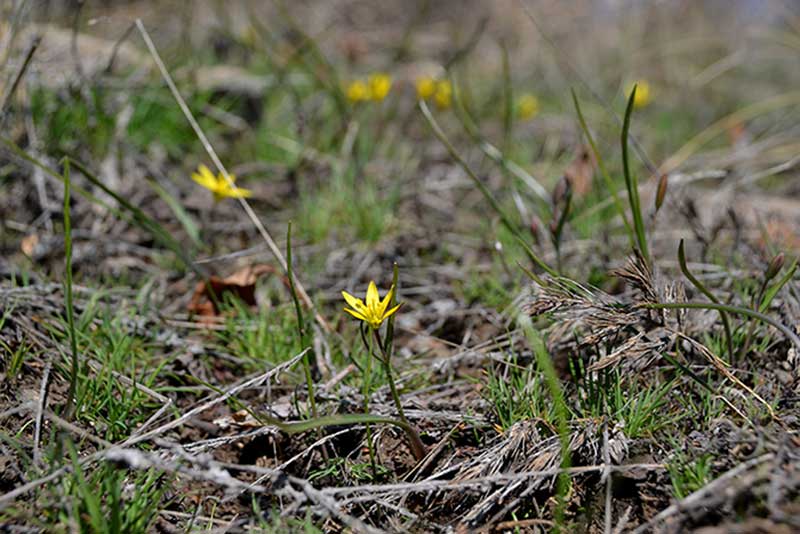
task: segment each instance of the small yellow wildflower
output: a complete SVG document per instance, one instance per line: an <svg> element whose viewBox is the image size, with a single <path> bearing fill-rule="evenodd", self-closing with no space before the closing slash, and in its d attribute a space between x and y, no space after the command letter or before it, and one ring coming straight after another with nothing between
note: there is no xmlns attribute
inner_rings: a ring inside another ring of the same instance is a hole
<svg viewBox="0 0 800 534"><path fill-rule="evenodd" d="M361 300L342 290L342 295L347 304L351 308L344 308L344 311L356 318L364 322L373 329L376 330L380 327L384 320L391 316L400 308L401 304L399 304L390 309L388 307L394 295L395 289L394 284L390 289L383 299L380 299L378 290L374 281L371 281L368 287L366 295L366 304Z"/></svg>
<svg viewBox="0 0 800 534"><path fill-rule="evenodd" d="M521 95L517 103L517 114L520 119L525 120L531 119L537 115L539 111L539 100L535 95L528 93Z"/></svg>
<svg viewBox="0 0 800 534"><path fill-rule="evenodd" d="M374 101L382 101L388 94L391 88L392 82L391 76L385 73L375 73L368 78L369 98Z"/></svg>
<svg viewBox="0 0 800 534"><path fill-rule="evenodd" d="M368 100L370 96L370 90L367 84L361 80L355 80L350 82L346 89L346 96L351 102L356 103Z"/></svg>
<svg viewBox="0 0 800 534"><path fill-rule="evenodd" d="M253 195L249 189L240 188L230 184L221 173L216 177L205 165L201 164L198 168L198 172L192 173L191 177L196 183L212 192L216 203L224 198L247 198ZM235 182L235 175L229 174L230 181Z"/></svg>
<svg viewBox="0 0 800 534"><path fill-rule="evenodd" d="M433 96L435 102L438 108L443 109L450 108L452 101L452 86L450 81L445 79L437 81L436 86L436 90Z"/></svg>
<svg viewBox="0 0 800 534"><path fill-rule="evenodd" d="M627 97L630 97L630 95L633 90L634 84L636 87L636 93L633 104L635 108L642 108L648 105L652 101L651 86L646 80L639 80L629 85L626 92Z"/></svg>
<svg viewBox="0 0 800 534"><path fill-rule="evenodd" d="M427 76L417 78L416 83L416 89L418 98L424 100L428 100L435 94L436 90L436 80Z"/></svg>

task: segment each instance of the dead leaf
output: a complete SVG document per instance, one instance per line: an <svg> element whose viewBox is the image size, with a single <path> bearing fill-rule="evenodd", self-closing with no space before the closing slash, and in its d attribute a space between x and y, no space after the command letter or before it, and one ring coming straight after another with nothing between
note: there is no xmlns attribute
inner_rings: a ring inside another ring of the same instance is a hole
<svg viewBox="0 0 800 534"><path fill-rule="evenodd" d="M277 269L271 265L261 264L244 267L224 279L213 275L206 281L197 282L191 301L188 306L189 312L208 318L220 315L219 303L223 301L225 294L233 295L241 300L246 304L252 306L256 305L255 288L258 278L266 274L277 274ZM288 280L282 277L284 285L288 286Z"/></svg>
<svg viewBox="0 0 800 534"><path fill-rule="evenodd" d="M40 240L38 234L31 234L22 238L20 247L23 253L30 258L32 258Z"/></svg>
<svg viewBox="0 0 800 534"><path fill-rule="evenodd" d="M579 197L584 197L591 189L594 175L595 165L594 157L589 149L585 146L580 146L576 153L576 156L564 172L564 175L572 187L572 191Z"/></svg>

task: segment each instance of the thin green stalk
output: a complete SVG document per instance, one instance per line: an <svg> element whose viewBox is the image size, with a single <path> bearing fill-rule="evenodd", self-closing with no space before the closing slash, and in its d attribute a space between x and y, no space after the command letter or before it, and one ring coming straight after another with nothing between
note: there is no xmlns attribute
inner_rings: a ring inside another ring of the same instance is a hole
<svg viewBox="0 0 800 534"><path fill-rule="evenodd" d="M684 240L681 238L678 249L678 257L680 269L686 278L702 293L710 300L716 304L721 304L719 300L702 283L689 271L685 255ZM730 362L734 364L734 352L732 331L729 318L725 311L719 310L725 333L727 349Z"/></svg>
<svg viewBox="0 0 800 534"><path fill-rule="evenodd" d="M133 223L148 232L176 255L186 267L205 279L209 277L204 269L197 265L193 261L185 251L185 246L179 242L159 223L146 214L139 208L131 203L124 197L108 187L81 163L70 158L63 158L77 168L89 181L110 196L131 215Z"/></svg>
<svg viewBox="0 0 800 534"><path fill-rule="evenodd" d="M582 130L592 150L603 178L612 200L625 226L630 242L632 248L636 244L634 232L630 225L621 201L617 195L611 178L608 172L601 154L589 129L578 100L575 91L571 90L574 104Z"/></svg>
<svg viewBox="0 0 800 534"><path fill-rule="evenodd" d="M503 83L503 152L508 151L510 145L513 121L513 96L511 75L510 68L509 54L507 46L505 42L501 40Z"/></svg>
<svg viewBox="0 0 800 534"><path fill-rule="evenodd" d="M561 447L561 465L562 469L568 469L571 463L570 442L571 433L569 426L569 411L557 373L543 340L539 334L534 328L529 317L523 314L519 316L518 321L534 353L537 364L543 375L554 405L557 425ZM565 472L558 476L557 487L557 495L558 503L555 513L557 529L563 522L566 503L566 497L571 483L569 475Z"/></svg>
<svg viewBox="0 0 800 534"><path fill-rule="evenodd" d="M72 247L70 206L70 162L68 158L64 162L64 200L63 215L65 250L65 302L71 354L72 360L69 386L63 419L70 421L73 416L74 398L77 384L79 363L75 328L73 302Z"/></svg>
<svg viewBox="0 0 800 534"><path fill-rule="evenodd" d="M798 266L798 261L796 258L786 271L786 272L782 278L768 289L765 293L762 301L759 307L758 311L763 312L767 309L770 304L779 291L792 279Z"/></svg>
<svg viewBox="0 0 800 534"><path fill-rule="evenodd" d="M456 150L432 115L429 108L423 100L419 100L419 108L432 130L434 134L446 148L451 156L467 174L475 184L498 215L503 225L523 244L525 252L532 261L552 276L558 276L557 272L549 266L535 254L525 242L518 228L504 211L498 202L476 174Z"/></svg>
<svg viewBox="0 0 800 534"><path fill-rule="evenodd" d="M313 350L308 342L307 330L302 311L295 287L293 273L291 236L291 220L287 227L287 243L286 247L287 269L287 276L294 305L296 316L298 333L300 337L303 348L310 348L302 359L312 417L316 418L318 415L316 406L315 395L313 380L311 369L311 358L313 354Z"/></svg>
<svg viewBox="0 0 800 534"><path fill-rule="evenodd" d="M747 322L747 329L744 341L737 354L737 361L741 361L746 355L751 343L753 335L755 331L756 323L751 317ZM761 303L764 297L768 284L769 280L765 277L761 285L758 293L751 302L751 306L754 310L759 311Z"/></svg>
<svg viewBox="0 0 800 534"><path fill-rule="evenodd" d="M372 337L365 336L364 329L365 327L363 323L360 326L361 334L367 349L367 361L364 367L363 387L362 391L364 407L364 414L369 414L369 406L371 383L371 364L373 357ZM372 441L372 434L370 424L366 422L366 437L371 467L373 472L373 476L377 476L377 468L374 449Z"/></svg>
<svg viewBox="0 0 800 534"><path fill-rule="evenodd" d="M791 329L779 322L757 311L747 308L724 304L696 302L685 302L683 303L662 303L642 304L643 307L655 309L706 309L722 311L738 314L757 319L774 327L782 333L800 350L800 338Z"/></svg>
<svg viewBox="0 0 800 534"><path fill-rule="evenodd" d="M382 363L386 374L390 389L400 420L413 429L405 416L401 401L394 381L389 352L383 344L379 331L373 330L375 340L383 355ZM409 434L411 448L417 461L420 461L425 455L425 448L416 431Z"/></svg>
<svg viewBox="0 0 800 534"><path fill-rule="evenodd" d="M461 95L461 91L457 84L453 83L453 110L470 138L474 141L487 158L496 163L503 170L504 174L509 173L527 185L547 206L551 206L551 198L549 192L532 176L519 165L507 157L504 152L487 141L470 115Z"/></svg>
<svg viewBox="0 0 800 534"><path fill-rule="evenodd" d="M386 348L389 360L391 360L393 353L394 329L396 314L389 317L387 321L386 338ZM394 307L397 301L397 296L399 289L399 267L395 261L393 264L393 269L392 286L395 290L389 303L387 309L390 309Z"/></svg>
<svg viewBox="0 0 800 534"><path fill-rule="evenodd" d="M638 180L635 174L631 173L629 164L628 143L630 123L633 110L633 106L636 93L636 86L634 86L629 98L624 118L621 139L623 167L626 186L628 192L629 202L631 207L635 231L639 248L645 258L649 263L650 259L645 230L641 209L638 188Z"/></svg>

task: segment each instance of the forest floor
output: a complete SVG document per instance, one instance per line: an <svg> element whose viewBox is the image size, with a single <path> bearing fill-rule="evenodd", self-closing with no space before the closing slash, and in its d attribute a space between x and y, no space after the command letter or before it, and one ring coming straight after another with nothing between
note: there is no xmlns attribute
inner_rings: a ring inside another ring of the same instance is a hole
<svg viewBox="0 0 800 534"><path fill-rule="evenodd" d="M740 11L714 1L645 3L529 1L285 2L150 1L59 3L19 1L0 8L0 532L797 532L800 527L800 172L799 15L781 2L741 3Z"/></svg>

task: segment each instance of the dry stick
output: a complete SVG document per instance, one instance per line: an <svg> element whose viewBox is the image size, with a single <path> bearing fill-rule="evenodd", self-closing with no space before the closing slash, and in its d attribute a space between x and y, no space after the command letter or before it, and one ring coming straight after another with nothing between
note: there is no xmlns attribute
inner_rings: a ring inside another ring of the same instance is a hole
<svg viewBox="0 0 800 534"><path fill-rule="evenodd" d="M286 362L261 375L235 386L220 396L210 400L202 405L191 410L177 419L143 435L129 438L116 447L126 447L149 439L174 428L182 424L187 420L197 414L226 400L240 391L259 384L297 363L305 354L305 349ZM34 489L55 479L72 470L73 465L66 465L38 479L33 480L0 496L0 511L19 497ZM102 458L108 453L110 449L104 449L85 457L80 460L80 465L85 465Z"/></svg>
<svg viewBox="0 0 800 534"><path fill-rule="evenodd" d="M368 498L378 498L380 494L389 494L449 491L462 491L468 488L478 488L498 484L522 481L534 478L551 477L562 474L573 475L601 472L607 470L611 472L624 472L638 469L665 470L664 464L657 464L646 463L642 464L609 465L609 466L601 465L526 471L516 473L500 474L460 481L446 480L427 480L415 483L402 483L379 485L367 485L325 488L320 491L328 495L348 495L364 493L373 494ZM351 502L355 502L359 498L354 497Z"/></svg>
<svg viewBox="0 0 800 534"><path fill-rule="evenodd" d="M163 78L184 115L217 169L222 175L229 186L233 187L234 183L225 167L178 90L174 82L141 20L137 18L136 25ZM266 243L270 251L283 269L287 271L288 265L283 255L275 242L246 199L239 197L238 201ZM295 274L294 277L296 288L304 303L313 311L316 320L326 333L332 332L327 322L319 313Z"/></svg>
<svg viewBox="0 0 800 534"><path fill-rule="evenodd" d="M38 466L40 463L40 453L39 444L41 436L41 429L44 412L46 406L50 374L52 366L52 359L48 360L48 361L44 371L39 393L39 397L37 407L34 437L34 443L33 456L34 464Z"/></svg>
<svg viewBox="0 0 800 534"><path fill-rule="evenodd" d="M773 459L775 453L768 453L747 461L728 471L722 475L678 502L666 508L645 524L641 525L633 531L633 534L640 534L649 530L657 524L687 508L699 503L709 494L719 491L725 491L725 487L732 479L736 479L744 472L758 465Z"/></svg>
<svg viewBox="0 0 800 534"><path fill-rule="evenodd" d="M766 408L770 415L774 419L779 419L770 404L751 388L739 380L726 366L722 361L702 344L680 332L675 332L678 336L685 340L700 351L720 373L730 380L736 385L751 395ZM733 409L742 415L736 408ZM745 416L744 419L750 421ZM729 402L729 406L733 406Z"/></svg>
<svg viewBox="0 0 800 534"><path fill-rule="evenodd" d="M13 95L22 79L31 61L36 50L41 42L42 38L41 35L37 35L30 45L25 57L12 82L2 96L0 100L0 126L4 117L3 111L9 100Z"/></svg>
<svg viewBox="0 0 800 534"><path fill-rule="evenodd" d="M604 478L606 483L605 494L605 507L604 530L604 534L611 534L612 530L612 478L610 470L610 460L608 428L607 424L605 424L603 430L603 460L605 468L603 472L601 480Z"/></svg>
<svg viewBox="0 0 800 534"><path fill-rule="evenodd" d="M122 446L127 446L144 441L179 426L192 417L207 410L208 409L225 401L243 390L257 386L286 369L292 366L305 356L306 352L310 349L307 348L292 358L267 372L239 384L230 389L223 394L210 400L205 403L190 410L178 418L153 430L136 437L132 437L122 443Z"/></svg>

